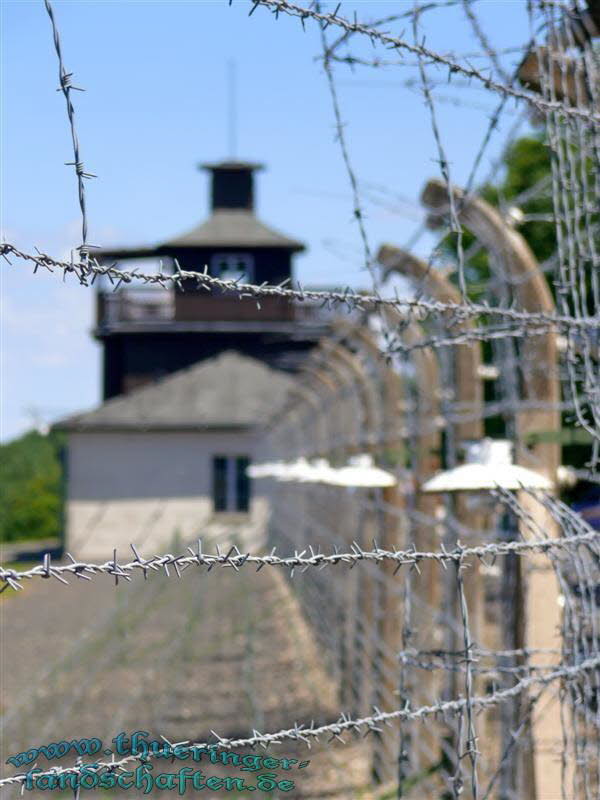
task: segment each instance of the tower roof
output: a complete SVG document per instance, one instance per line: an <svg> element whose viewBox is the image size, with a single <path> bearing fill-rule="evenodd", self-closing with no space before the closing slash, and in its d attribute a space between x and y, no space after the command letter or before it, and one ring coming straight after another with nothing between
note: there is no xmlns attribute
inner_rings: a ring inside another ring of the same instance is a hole
<svg viewBox="0 0 600 800"><path fill-rule="evenodd" d="M208 248L213 247L246 247L251 248L260 247L281 248L296 252L306 249L302 243L287 236L261 222L253 213L243 209L216 209L209 218L192 229L159 246L160 248L169 249L204 247Z"/></svg>
<svg viewBox="0 0 600 800"><path fill-rule="evenodd" d="M200 168L211 172L210 196L212 213L210 217L190 230L153 247L111 248L99 250L97 256L104 259L117 258L138 258L169 255L174 250L202 248L278 248L294 252L305 250L305 245L266 225L257 218L254 212L254 173L264 168L262 164L233 160L201 164Z"/></svg>
<svg viewBox="0 0 600 800"><path fill-rule="evenodd" d="M265 169L265 164L258 162L242 161L234 159L215 162L206 162L199 164L199 168L206 170L215 172L216 171L230 170L235 171L249 171L253 172Z"/></svg>
<svg viewBox="0 0 600 800"><path fill-rule="evenodd" d="M55 429L71 431L107 431L200 430L255 427L267 421L283 402L293 380L282 372L271 369L263 363L233 351L227 351L215 358L206 360L130 392L107 401L94 410L74 415L56 423Z"/></svg>

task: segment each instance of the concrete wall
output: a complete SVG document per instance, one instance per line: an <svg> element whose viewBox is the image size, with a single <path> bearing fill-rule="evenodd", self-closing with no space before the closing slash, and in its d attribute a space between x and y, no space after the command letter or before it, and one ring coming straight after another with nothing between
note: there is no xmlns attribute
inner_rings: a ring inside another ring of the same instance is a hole
<svg viewBox="0 0 600 800"><path fill-rule="evenodd" d="M257 549L263 542L268 511L267 502L260 492L260 482L253 483L250 514L214 514L212 502L212 455L254 455L258 443L251 433L73 433L69 435L68 452L66 520L66 549L76 558L109 560L115 546L123 559L131 553L130 542L145 556L173 548L175 535L179 537L179 548L200 536L208 543L209 538L223 542L238 541L242 547Z"/></svg>

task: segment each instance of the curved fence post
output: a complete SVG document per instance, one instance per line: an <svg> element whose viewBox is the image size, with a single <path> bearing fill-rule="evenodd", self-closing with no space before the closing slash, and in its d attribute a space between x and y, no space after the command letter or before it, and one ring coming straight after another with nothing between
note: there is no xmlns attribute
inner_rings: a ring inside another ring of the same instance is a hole
<svg viewBox="0 0 600 800"><path fill-rule="evenodd" d="M521 353L522 399L514 413L518 461L545 474L554 483L560 461L560 390L556 336L552 330L530 331L520 337ZM492 254L491 267L500 266L521 308L529 312L555 313L555 306L550 289L528 244L520 234L505 222L498 210L480 197L468 194L454 186L452 190L459 219ZM528 574L523 572L523 564L514 559L506 559L505 570L513 568L512 597L506 598L506 607L516 613L512 621L513 646L555 651L560 645L561 614L559 602L560 591L555 572L548 557L540 553L531 557ZM558 754L562 748L561 732L563 725L559 700L555 698L541 710L536 707L531 716L532 756L523 758L521 782L528 796L541 800L552 795L561 780L561 760ZM561 536L559 526L542 504L526 492L519 492L519 501L523 509L549 538ZM448 214L450 207L447 184L438 180L430 180L421 195L424 205L436 215ZM533 655L530 660L531 666L538 667L548 664L548 656ZM515 786L516 776L507 768L504 775L507 785ZM523 538L532 535L527 526L521 524L520 531ZM510 730L505 738L509 742Z"/></svg>

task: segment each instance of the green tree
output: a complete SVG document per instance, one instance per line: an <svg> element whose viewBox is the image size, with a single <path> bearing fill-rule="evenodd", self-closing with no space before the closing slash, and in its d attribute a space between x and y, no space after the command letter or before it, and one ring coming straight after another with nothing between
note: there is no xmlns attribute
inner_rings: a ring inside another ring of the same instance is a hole
<svg viewBox="0 0 600 800"><path fill-rule="evenodd" d="M556 235L554 222L550 220L553 210L551 191L551 166L549 150L541 135L518 138L508 147L502 158L501 178L495 183L482 186L479 190L480 195L494 206L507 209L514 205L523 213L526 221L519 225L519 231L527 241L538 261L542 263L551 257L556 250ZM490 274L487 251L474 249L475 239L469 231L464 230L462 236L463 251L468 254L471 247L473 254L465 263L469 294L472 300L477 301L485 295ZM450 234L443 240L441 248L446 258L457 262L457 247L456 234ZM554 287L550 277L549 282L550 288L554 293ZM456 274L453 280L458 281Z"/></svg>
<svg viewBox="0 0 600 800"><path fill-rule="evenodd" d="M486 184L479 189L480 195L491 204L506 212L514 205L524 216L524 221L517 228L529 245L539 263L543 264L555 254L557 249L556 229L553 214L551 152L545 140L545 133L541 133L520 138L511 143L504 153L498 180L493 184ZM488 284L491 276L488 253L483 249L477 248L475 239L469 231L463 230L462 238L463 250L467 257L465 261L465 272L469 296L473 300L489 299ZM571 412L565 412L563 416L563 429L561 435L563 446L563 463L581 467L587 462L590 454L590 440L586 433L573 429ZM449 234L441 241L441 251L446 258L457 263L457 234ZM486 434L494 436L504 435L504 423L501 415L486 419ZM549 287L556 300L555 273L552 268L545 273ZM486 401L496 400L495 387L490 381L485 384ZM492 361L492 347L490 342L483 342L483 354L486 362ZM451 278L458 285L458 275L456 271ZM592 164L589 168L591 178Z"/></svg>
<svg viewBox="0 0 600 800"><path fill-rule="evenodd" d="M534 215L553 215L553 206L551 192L551 171L550 152L542 137L523 137L511 144L506 151L503 160L504 176L498 186L484 186L483 195L490 203L497 206L510 204L515 201L526 217ZM551 257L556 249L556 235L554 221L533 219L525 221L518 229L527 241L538 261L542 263Z"/></svg>
<svg viewBox="0 0 600 800"><path fill-rule="evenodd" d="M62 468L60 454L64 437L52 431L48 436L32 431L0 447L0 540L5 542L23 539L49 538L60 536L62 524Z"/></svg>

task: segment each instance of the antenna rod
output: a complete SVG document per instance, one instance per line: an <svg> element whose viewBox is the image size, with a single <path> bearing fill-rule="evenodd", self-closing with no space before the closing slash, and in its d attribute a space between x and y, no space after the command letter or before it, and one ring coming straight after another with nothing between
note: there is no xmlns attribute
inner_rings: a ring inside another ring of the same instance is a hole
<svg viewBox="0 0 600 800"><path fill-rule="evenodd" d="M228 141L229 157L235 159L237 155L237 119L236 68L236 64L234 60L230 59L227 64L228 68Z"/></svg>

